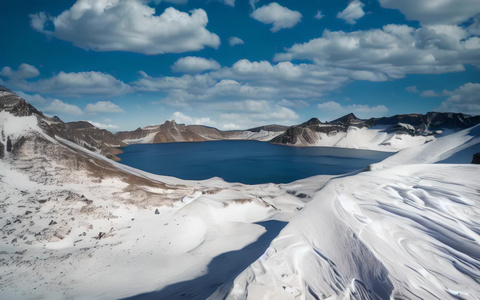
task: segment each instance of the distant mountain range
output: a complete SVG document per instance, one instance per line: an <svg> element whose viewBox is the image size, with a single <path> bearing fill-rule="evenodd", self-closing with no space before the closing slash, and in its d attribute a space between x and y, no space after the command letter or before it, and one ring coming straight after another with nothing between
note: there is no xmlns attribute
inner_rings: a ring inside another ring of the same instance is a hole
<svg viewBox="0 0 480 300"><path fill-rule="evenodd" d="M199 125L190 125L178 124L173 120L160 125L153 125L142 128L138 128L133 131L125 131L116 133L115 136L119 139L128 144L147 143L191 142L197 142L217 140L251 140L268 141L278 135L283 133L289 127L277 125L271 125L254 128L242 131L222 131L216 128Z"/></svg>
<svg viewBox="0 0 480 300"><path fill-rule="evenodd" d="M177 124L174 120L166 122L160 125L153 125L131 131L118 132L114 134L107 130L98 128L86 121L69 122L65 123L57 117L48 117L31 105L27 101L4 88L0 88L0 110L6 110L16 116L28 116L34 114L39 116L39 125L52 136L58 136L115 160L119 160L116 155L123 152L119 148L132 144L153 143L188 142L196 142L226 140L256 140L285 145L302 146L331 146L393 151L414 145L429 142L446 130L459 130L471 127L480 123L480 116L471 116L460 113L446 113L430 112L426 114L407 114L381 118L359 119L353 113L329 122L321 122L318 118L313 118L301 124L289 127L278 125L267 125L246 130L222 131L216 128L199 125L191 125Z"/></svg>

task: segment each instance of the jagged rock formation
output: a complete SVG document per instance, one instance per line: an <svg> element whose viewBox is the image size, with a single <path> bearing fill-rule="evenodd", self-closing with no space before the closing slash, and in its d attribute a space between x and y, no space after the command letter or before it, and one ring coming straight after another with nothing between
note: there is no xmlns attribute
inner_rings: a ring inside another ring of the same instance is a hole
<svg viewBox="0 0 480 300"><path fill-rule="evenodd" d="M100 129L87 122L83 121L65 123L57 117L48 117L31 105L25 100L7 89L0 87L0 112L4 111L16 117L26 117L33 116L36 118L38 127L48 136L52 138L56 136L64 138L92 151L96 151L114 160L119 160L115 155L122 153L122 150L115 148L126 146L126 144L119 140L110 132L106 130ZM0 152L0 158L4 152L11 152L20 147L24 140L22 139L12 140L11 136L6 136L4 132L0 135L2 142L2 152Z"/></svg>
<svg viewBox="0 0 480 300"><path fill-rule="evenodd" d="M391 117L373 118L366 120L358 119L353 113L332 121L323 123L316 118L313 118L306 122L289 128L282 134L274 138L271 142L276 144L297 145L307 146L310 145L333 146L355 147L354 143L360 139L360 132L363 132L364 138L371 138L374 143L378 146L390 146L394 149L398 149L402 146L393 144L399 140L404 140L409 138L401 135L407 135L413 138L422 137L417 139L421 143L430 141L428 137L432 137L446 129L457 130L468 128L480 123L480 116L471 116L459 113L446 113L430 112L424 115L420 114L414 114L396 115Z"/></svg>
<svg viewBox="0 0 480 300"><path fill-rule="evenodd" d="M276 125L269 125L255 128L243 131L222 131L216 128L200 125L191 125L177 124L174 120L168 121L161 125L154 125L141 128L129 132L125 131L116 133L115 136L120 140L128 144L145 143L159 143L182 142L197 142L217 140L230 140L234 139L241 140L256 140L267 141L276 136L284 132L287 127Z"/></svg>

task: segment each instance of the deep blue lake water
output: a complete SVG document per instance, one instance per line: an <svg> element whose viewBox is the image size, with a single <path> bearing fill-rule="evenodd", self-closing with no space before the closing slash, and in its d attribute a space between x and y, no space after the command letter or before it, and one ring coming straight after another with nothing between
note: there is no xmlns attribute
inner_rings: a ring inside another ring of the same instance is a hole
<svg viewBox="0 0 480 300"><path fill-rule="evenodd" d="M316 175L337 175L347 173L367 167L369 164L381 161L393 153L366 150L348 149L325 147L290 147L255 141L213 141L211 142L189 143L143 144L130 145L122 149L124 153L118 156L122 159L121 163L155 174L172 176L183 179L192 180L202 180L217 176L228 182L239 182L247 184L274 183L286 183Z"/></svg>

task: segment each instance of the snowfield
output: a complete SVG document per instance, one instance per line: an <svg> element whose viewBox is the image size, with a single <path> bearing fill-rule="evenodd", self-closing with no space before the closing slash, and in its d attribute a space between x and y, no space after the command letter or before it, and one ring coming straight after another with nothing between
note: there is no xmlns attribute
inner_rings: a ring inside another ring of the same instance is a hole
<svg viewBox="0 0 480 300"><path fill-rule="evenodd" d="M371 171L335 177L317 176L285 185L267 184L253 186L227 183L218 178L196 182L154 175L119 164L66 140L48 135L37 124L34 117L15 117L2 110L0 114L0 141L5 148L4 157L0 159L0 225L2 237L0 244L0 299L115 299L133 297L137 299L353 299L480 299L480 165L469 165L468 157L480 150L480 125L458 132L446 132L433 140L411 140L409 136L392 137L391 145L401 145L402 150L384 161L369 167ZM347 132L346 137L335 142L336 146L368 148L368 144L387 138L356 130ZM6 151L7 137L17 146L12 152Z"/></svg>

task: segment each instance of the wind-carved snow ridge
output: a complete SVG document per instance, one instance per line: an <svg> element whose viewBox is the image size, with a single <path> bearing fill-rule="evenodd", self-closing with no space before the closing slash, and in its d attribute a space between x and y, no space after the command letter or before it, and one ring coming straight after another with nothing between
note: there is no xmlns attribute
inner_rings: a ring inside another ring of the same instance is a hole
<svg viewBox="0 0 480 300"><path fill-rule="evenodd" d="M474 299L480 296L480 241L479 230L480 184L477 179L479 166L453 165L418 165L396 167L384 171L370 172L330 181L272 243L268 252L235 279L234 288L226 295L232 299L258 298L281 299L336 298L373 299L403 298L408 299L446 299L452 296L463 299Z"/></svg>

